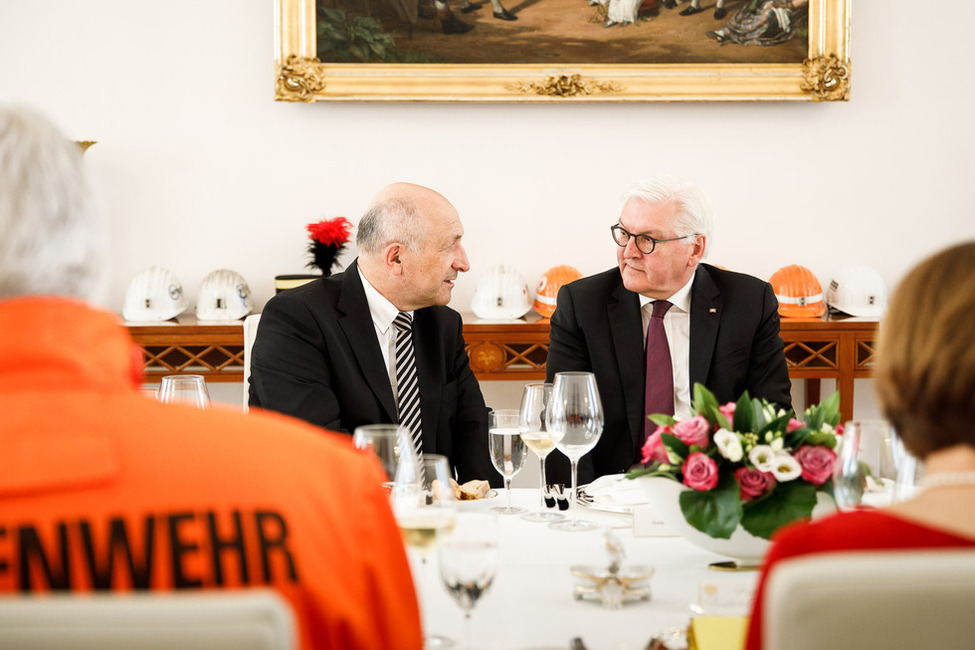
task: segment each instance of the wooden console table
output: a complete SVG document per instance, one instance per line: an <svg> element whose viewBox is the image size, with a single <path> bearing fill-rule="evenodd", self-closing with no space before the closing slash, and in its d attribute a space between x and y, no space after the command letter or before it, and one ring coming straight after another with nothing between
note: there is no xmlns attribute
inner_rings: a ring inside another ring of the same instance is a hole
<svg viewBox="0 0 975 650"><path fill-rule="evenodd" d="M873 356L877 321L849 318L839 319L825 318L805 320L783 320L781 328L790 377L805 380L807 404L820 401L821 379L836 379L840 396L840 409L846 418L853 414L855 379L869 377ZM192 316L182 316L178 321L147 325L128 325L129 332L144 352L145 369L148 381L152 382L167 374L186 373L201 374L213 382L241 382L243 377L243 331L241 322L221 324L201 324ZM465 314L464 334L472 368L479 380L539 381L544 379L549 342L549 323L535 315L518 322L492 322L479 320L471 314Z"/></svg>
<svg viewBox="0 0 975 650"><path fill-rule="evenodd" d="M162 376L181 373L203 375L207 382L243 382L243 321L215 324L201 324L194 316L182 315L175 321L168 321L156 324L127 324L129 332L135 343L142 348L146 378L150 382L158 382Z"/></svg>
<svg viewBox="0 0 975 650"><path fill-rule="evenodd" d="M836 379L840 394L840 412L849 418L853 412L855 379L870 377L877 321L852 318L824 319L782 320L781 330L790 377L805 380L807 404L820 402L821 379ZM477 320L473 315L465 314L464 334L472 368L480 380L503 380L539 381L544 379L549 340L549 324L536 316L519 323L494 323ZM801 411L802 407L796 403L795 408Z"/></svg>

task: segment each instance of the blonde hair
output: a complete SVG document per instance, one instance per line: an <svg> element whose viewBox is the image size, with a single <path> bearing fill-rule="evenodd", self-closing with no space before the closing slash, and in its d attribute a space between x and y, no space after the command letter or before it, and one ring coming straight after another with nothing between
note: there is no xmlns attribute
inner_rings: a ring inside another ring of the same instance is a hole
<svg viewBox="0 0 975 650"><path fill-rule="evenodd" d="M975 240L949 248L927 259L913 269L897 288L880 328L875 369L876 385L882 408L910 451L921 458L936 450L959 444L975 445L975 331Z"/></svg>

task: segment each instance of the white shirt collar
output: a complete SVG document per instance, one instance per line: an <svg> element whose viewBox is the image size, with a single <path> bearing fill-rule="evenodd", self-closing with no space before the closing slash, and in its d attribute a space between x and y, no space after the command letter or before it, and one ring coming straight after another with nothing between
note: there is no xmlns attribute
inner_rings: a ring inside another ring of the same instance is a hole
<svg viewBox="0 0 975 650"><path fill-rule="evenodd" d="M359 275L365 294L371 315L375 326L380 333L386 334L399 312L399 311L391 302L378 292L358 269L355 269ZM411 310L409 313L413 317L413 313Z"/></svg>
<svg viewBox="0 0 975 650"><path fill-rule="evenodd" d="M675 308L688 314L690 310L691 296L690 291L696 275L696 270L689 281L680 289L667 299ZM656 301L657 299L649 298L639 293L640 305L642 310L648 304Z"/></svg>

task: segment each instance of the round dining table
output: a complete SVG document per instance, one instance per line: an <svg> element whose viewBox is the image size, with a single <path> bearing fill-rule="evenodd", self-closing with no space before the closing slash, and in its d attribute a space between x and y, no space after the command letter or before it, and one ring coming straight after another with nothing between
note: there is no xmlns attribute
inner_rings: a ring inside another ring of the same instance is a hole
<svg viewBox="0 0 975 650"><path fill-rule="evenodd" d="M499 562L495 580L473 607L470 629L472 647L488 650L529 650L583 648L590 650L645 650L654 634L686 627L696 614L747 615L750 593L758 579L758 570L728 572L715 570L709 566L729 559L699 548L665 530L650 536L634 535L633 514L577 506L579 517L599 525L594 531L565 532L549 528L548 524L524 520L520 514L499 515ZM624 547L623 569L648 565L654 571L648 580L650 599L623 602L617 609L603 604L599 598L575 598L574 586L586 581L573 575L571 567L589 567L594 570L606 570L611 560L607 540ZM450 638L459 650L468 646L463 613L440 582L436 551L424 565L411 553L411 561L426 634ZM533 512L541 510L538 489L512 489L512 503ZM505 500L503 490L495 498L459 503L460 511L488 511ZM574 639L581 639L582 645L572 645Z"/></svg>

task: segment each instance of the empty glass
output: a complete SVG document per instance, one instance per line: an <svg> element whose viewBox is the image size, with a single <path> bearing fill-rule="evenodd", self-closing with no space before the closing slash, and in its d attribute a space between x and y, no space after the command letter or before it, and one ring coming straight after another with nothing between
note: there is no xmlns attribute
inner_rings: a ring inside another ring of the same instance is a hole
<svg viewBox="0 0 975 650"><path fill-rule="evenodd" d="M600 439L603 427L603 412L595 378L592 372L560 372L555 375L552 398L549 405L547 422L558 450L570 459L571 471L571 485L570 500L571 516L570 520L551 522L549 527L559 530L572 532L593 530L599 527L591 522L577 519L577 472L578 460L592 449Z"/></svg>
<svg viewBox="0 0 975 650"><path fill-rule="evenodd" d="M210 400L204 377L200 375L179 374L179 375L163 376L158 394L158 400L163 403L179 403L203 409L210 407Z"/></svg>
<svg viewBox="0 0 975 650"><path fill-rule="evenodd" d="M865 492L870 494L869 505L889 505L893 498L894 487L897 477L897 470L893 429L887 421L878 419L848 421L844 426L841 445L834 467L834 497L839 508L844 510L859 507L863 501Z"/></svg>
<svg viewBox="0 0 975 650"><path fill-rule="evenodd" d="M354 431L353 438L354 446L359 449L367 450L377 457L388 475L385 485L389 487L394 479L402 456L414 454L412 442L409 430L401 425L397 424L371 424L357 427Z"/></svg>
<svg viewBox="0 0 975 650"><path fill-rule="evenodd" d="M490 587L493 582L499 562L499 528L497 516L487 513L459 513L456 518L454 528L446 534L439 551L439 563L441 580L448 592L464 612L466 648L471 649L471 613L476 603Z"/></svg>

